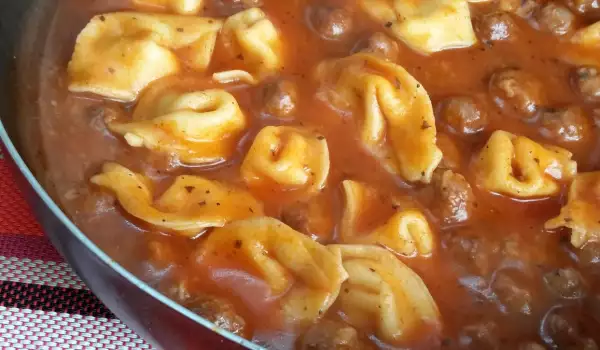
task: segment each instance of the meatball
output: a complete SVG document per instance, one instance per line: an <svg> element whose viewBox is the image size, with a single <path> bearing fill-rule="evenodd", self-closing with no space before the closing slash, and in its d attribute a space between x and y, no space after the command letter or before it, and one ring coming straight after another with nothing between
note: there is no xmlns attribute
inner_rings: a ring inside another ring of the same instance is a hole
<svg viewBox="0 0 600 350"><path fill-rule="evenodd" d="M574 29L575 15L565 6L553 2L549 2L536 12L536 20L540 29L551 33L557 36L565 35Z"/></svg>
<svg viewBox="0 0 600 350"><path fill-rule="evenodd" d="M582 108L577 106L570 106L570 107L559 109L548 109L541 112L539 133L544 137L550 140L558 142L575 142L580 141L590 135L593 126L590 119Z"/></svg>
<svg viewBox="0 0 600 350"><path fill-rule="evenodd" d="M447 130L452 133L462 135L471 135L482 131L486 127L488 122L486 113L481 109L473 98L469 97L453 97L442 101L438 110L438 117Z"/></svg>
<svg viewBox="0 0 600 350"><path fill-rule="evenodd" d="M497 41L512 41L516 39L518 28L510 14L505 12L498 12L485 15L477 22L476 29L479 39L485 44L490 44Z"/></svg>
<svg viewBox="0 0 600 350"><path fill-rule="evenodd" d="M580 249L578 253L579 259L579 266L586 268L600 268L600 242L588 242L584 247Z"/></svg>
<svg viewBox="0 0 600 350"><path fill-rule="evenodd" d="M243 336L245 332L245 320L237 314L233 305L225 299L209 295L201 295L203 296L198 296L185 305L187 307L192 311L207 319L218 327L226 330L234 334Z"/></svg>
<svg viewBox="0 0 600 350"><path fill-rule="evenodd" d="M497 334L498 330L496 323L489 321L490 322L485 322L469 325L463 328L459 335L459 340L460 347L464 349L483 350L499 349L500 343L499 338Z"/></svg>
<svg viewBox="0 0 600 350"><path fill-rule="evenodd" d="M249 8L260 7L264 4L262 0L214 0L215 6L219 14L223 16L229 16L242 11Z"/></svg>
<svg viewBox="0 0 600 350"><path fill-rule="evenodd" d="M530 291L522 285L525 284L518 278L518 274L513 271L498 271L491 286L492 290L499 302L501 311L508 313L522 313L528 315L532 314L532 305L533 297Z"/></svg>
<svg viewBox="0 0 600 350"><path fill-rule="evenodd" d="M597 15L600 11L600 0L566 0L567 4L573 11L583 15L589 15L587 14Z"/></svg>
<svg viewBox="0 0 600 350"><path fill-rule="evenodd" d="M472 214L475 200L471 186L463 176L450 170L446 170L440 175L436 176L435 180L436 196L434 212L442 221L446 225L450 225L462 223L468 220Z"/></svg>
<svg viewBox="0 0 600 350"><path fill-rule="evenodd" d="M537 343L533 342L526 342L528 343L524 343L520 344L518 349L521 350L545 350L547 349L543 346Z"/></svg>
<svg viewBox="0 0 600 350"><path fill-rule="evenodd" d="M585 285L582 277L579 272L572 268L566 268L562 269L557 269L544 275L544 281L549 290L558 296L565 299L577 299L582 298L585 294Z"/></svg>
<svg viewBox="0 0 600 350"><path fill-rule="evenodd" d="M298 95L296 84L288 80L281 80L267 85L264 89L264 112L269 115L280 118L286 118L292 116L296 109L298 97Z"/></svg>
<svg viewBox="0 0 600 350"><path fill-rule="evenodd" d="M503 111L507 115L529 122L535 119L539 107L544 105L545 101L545 96L542 83L533 75L520 69L509 68L496 71L490 79L489 90L494 101Z"/></svg>
<svg viewBox="0 0 600 350"><path fill-rule="evenodd" d="M439 165L439 168L444 169L448 169L457 170L461 167L462 159L461 152L454 140L448 135L443 133L438 133L436 145L442 150L443 156L442 160Z"/></svg>
<svg viewBox="0 0 600 350"><path fill-rule="evenodd" d="M584 301L584 306L587 311L588 309L588 313L594 318L595 322L600 323L600 293L587 297Z"/></svg>
<svg viewBox="0 0 600 350"><path fill-rule="evenodd" d="M306 201L299 201L284 207L281 213L281 220L289 226L296 230L319 240L328 240L332 233L335 225L331 217L331 203L322 196L318 196Z"/></svg>
<svg viewBox="0 0 600 350"><path fill-rule="evenodd" d="M541 337L547 344L553 348L562 349L598 350L598 347L594 340L586 336L580 327L580 320L583 315L571 308L563 306L559 306L551 309L547 312L542 321L540 329Z"/></svg>
<svg viewBox="0 0 600 350"><path fill-rule="evenodd" d="M585 101L590 102L600 102L600 73L598 67L584 66L576 69L572 77L573 86L575 90Z"/></svg>
<svg viewBox="0 0 600 350"><path fill-rule="evenodd" d="M300 349L305 350L351 350L368 349L373 348L361 338L353 327L338 321L324 320L309 328L302 338Z"/></svg>
<svg viewBox="0 0 600 350"><path fill-rule="evenodd" d="M385 34L380 32L377 32L369 37L365 42L359 43L357 51L371 53L383 58L394 62L398 59L399 55L399 47L396 41L391 38Z"/></svg>
<svg viewBox="0 0 600 350"><path fill-rule="evenodd" d="M469 230L462 229L450 233L444 237L443 246L462 273L463 274L487 277L493 272L493 267L497 262L497 257L499 249L498 245L483 237L478 236L478 232L470 233Z"/></svg>
<svg viewBox="0 0 600 350"><path fill-rule="evenodd" d="M500 10L512 13L524 18L530 17L540 6L538 0L499 0L499 6L498 6Z"/></svg>
<svg viewBox="0 0 600 350"><path fill-rule="evenodd" d="M310 27L322 38L326 40L341 40L346 38L353 28L353 19L350 12L341 8L334 8L322 6L318 6L310 9L308 19Z"/></svg>

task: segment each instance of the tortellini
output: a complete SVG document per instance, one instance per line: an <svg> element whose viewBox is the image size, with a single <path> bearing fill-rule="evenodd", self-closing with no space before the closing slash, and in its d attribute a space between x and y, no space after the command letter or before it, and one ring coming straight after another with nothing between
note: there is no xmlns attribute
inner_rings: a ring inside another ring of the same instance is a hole
<svg viewBox="0 0 600 350"><path fill-rule="evenodd" d="M78 36L73 56L68 67L68 71L70 79L69 90L75 92L90 92L112 99L127 102L135 100L141 90L154 80L178 72L181 68L180 58L187 66L203 72L210 63L218 33L222 26L222 21L217 19L186 16L121 12L95 16Z"/></svg>
<svg viewBox="0 0 600 350"><path fill-rule="evenodd" d="M442 159L442 152L436 145L436 126L431 101L425 89L402 67L369 54L356 54L349 57L323 62L317 67L316 76L321 82L319 96L337 109L347 112L358 111L365 114L358 121L361 141L365 148L379 159L388 171L401 176L409 182L429 183L433 172Z"/></svg>
<svg viewBox="0 0 600 350"><path fill-rule="evenodd" d="M565 58L570 64L585 65L590 65L595 66L600 65L600 55L599 51L600 47L600 21L579 30L571 37L571 42L576 45L576 48L572 48L564 51Z"/></svg>
<svg viewBox="0 0 600 350"><path fill-rule="evenodd" d="M477 41L472 25L468 2L464 0L423 0L417 1L395 0L359 0L362 9L380 23L388 27L392 34L404 42L413 49L424 54L429 54L447 49L467 47L474 45Z"/></svg>
<svg viewBox="0 0 600 350"><path fill-rule="evenodd" d="M227 256L227 260L242 261L244 266L255 273L267 283L273 296L282 296L281 303L284 319L290 322L297 323L313 322L326 312L338 296L341 285L348 277L338 258L324 246L275 219L266 217L237 221L213 231L200 248L199 262L216 254Z"/></svg>
<svg viewBox="0 0 600 350"><path fill-rule="evenodd" d="M154 190L151 181L141 174L136 173L116 163L105 163L101 173L90 178L92 183L112 191L125 211L140 220L160 229L172 231L185 236L193 237L211 227L220 227L231 221L262 215L263 211L262 204L254 199L252 195L241 189L197 176L187 175L178 176L170 186L158 199L154 199Z"/></svg>
<svg viewBox="0 0 600 350"><path fill-rule="evenodd" d="M582 29L581 29L574 34L571 39L572 42L579 44L585 47L596 47L600 46L600 22L597 22Z"/></svg>
<svg viewBox="0 0 600 350"><path fill-rule="evenodd" d="M505 131L498 130L493 133L476 159L477 180L480 185L487 190L521 198L557 195L560 189L560 181L571 180L577 171L577 163L571 159L572 154L568 151L559 147L547 145L541 145L525 137L512 134Z"/></svg>
<svg viewBox="0 0 600 350"><path fill-rule="evenodd" d="M313 194L325 187L330 167L329 153L326 138L304 128L288 126L266 126L257 135L241 166L241 175L250 187L276 187L282 190L295 190L308 195Z"/></svg>
<svg viewBox="0 0 600 350"><path fill-rule="evenodd" d="M425 328L439 328L441 324L439 310L428 289L420 277L391 253L383 248L366 245L329 245L329 249L341 258L344 268L350 277L342 286L342 291L338 299L341 311L347 318L350 324L360 329L369 329L375 321L376 327L375 332L380 339L391 344L398 344L419 334Z"/></svg>
<svg viewBox="0 0 600 350"><path fill-rule="evenodd" d="M111 131L123 135L128 144L133 147L145 147L151 150L170 155L180 162L188 164L198 164L217 163L227 160L235 150L238 141L247 124L246 118L240 109L236 100L231 94L223 90L217 89L189 92L169 91L165 92L163 88L151 89L143 95L130 121L106 120L106 124Z"/></svg>
<svg viewBox="0 0 600 350"><path fill-rule="evenodd" d="M385 224L368 233L357 232L357 227L362 215L369 203L369 197L378 197L374 190L359 182L351 180L345 180L342 184L345 196L345 204L340 233L340 240L344 243L373 244L380 244L398 253L406 256L423 255L430 255L433 250L433 234L425 217L419 210L410 209L397 212L390 217Z"/></svg>
<svg viewBox="0 0 600 350"><path fill-rule="evenodd" d="M560 215L546 222L545 227L548 229L555 229L559 227L566 227L571 229L571 243L574 247L581 248L588 242L593 241L600 241L600 172L590 172L588 173L581 173L576 176L570 187L567 204L561 210Z"/></svg>
<svg viewBox="0 0 600 350"><path fill-rule="evenodd" d="M243 63L243 69L213 73L213 79L222 83L242 81L251 84L256 84L264 78L274 74L282 68L283 62L283 50L280 35L277 29L260 8L250 8L228 18L224 24L221 35L221 40L226 49L232 57L238 57Z"/></svg>
<svg viewBox="0 0 600 350"><path fill-rule="evenodd" d="M197 14L201 10L205 0L133 0L133 4L144 7L153 7L165 10L170 10L178 14L186 15Z"/></svg>

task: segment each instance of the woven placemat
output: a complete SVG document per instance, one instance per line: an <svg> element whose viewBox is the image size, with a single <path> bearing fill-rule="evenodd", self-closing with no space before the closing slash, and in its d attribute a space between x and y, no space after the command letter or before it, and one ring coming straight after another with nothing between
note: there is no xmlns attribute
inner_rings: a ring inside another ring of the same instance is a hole
<svg viewBox="0 0 600 350"><path fill-rule="evenodd" d="M0 349L31 349L35 350L58 349L152 349L149 345L117 319L93 294L62 259L44 235L43 231L33 216L16 185L5 159L0 150Z"/></svg>

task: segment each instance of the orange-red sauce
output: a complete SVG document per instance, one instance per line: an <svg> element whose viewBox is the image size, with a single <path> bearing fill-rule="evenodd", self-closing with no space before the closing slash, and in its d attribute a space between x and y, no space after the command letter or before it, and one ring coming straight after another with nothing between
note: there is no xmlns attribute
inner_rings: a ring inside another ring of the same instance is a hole
<svg viewBox="0 0 600 350"><path fill-rule="evenodd" d="M92 96L83 96L67 92L66 66L77 34L94 14L132 8L128 0L94 1L63 0L47 48L50 66L43 80L41 102L45 107L41 122L49 180L57 191L58 201L78 226L118 262L165 291L178 281L184 281L189 293L214 293L230 300L249 326L246 336L278 325L270 316L276 307L265 286L255 279L244 277L234 271L241 267L222 259L212 259L203 266L196 264L194 253L202 238L191 240L164 232L158 232L131 218L118 207L111 195L89 185L88 178L98 172L103 161L114 161L150 177L164 189L177 174L193 174L240 184L239 166L255 135L263 126L285 124L306 126L325 136L330 150L331 168L326 189L319 195L324 198L331 221L339 227L344 202L340 182L345 179L360 180L373 186L385 196L359 226L368 229L382 224L393 211L391 197L411 197L426 214L435 232L435 250L431 257L401 259L423 278L440 309L443 321L442 332L406 346L417 348L485 348L475 342L469 345L465 337L469 324L496 322L493 336L501 348L515 349L524 341L543 343L539 331L542 316L556 303L571 304L584 316L583 301L562 301L552 296L543 283L542 275L558 267L576 267L588 282L588 295L600 293L598 267L581 267L576 258L578 253L568 245L568 232L547 232L542 228L545 221L557 215L566 195L522 201L491 193L476 187L470 161L494 129L500 129L527 136L539 142L560 144L539 136L538 124L526 123L502 112L494 103L488 89L489 77L500 68L517 67L536 76L542 83L549 107L580 105L591 114L596 105L584 102L569 85L572 66L558 59L574 48L564 39L533 28L525 19L512 15L519 34L511 41L444 51L426 57L414 52L401 42L397 63L407 69L426 89L435 105L447 96L478 96L490 122L485 131L470 137L451 135L439 124L437 133L445 132L458 149L458 172L464 175L473 187L477 205L469 221L456 227L442 228L440 219L428 210L427 186L412 186L385 171L376 159L368 154L359 143L357 126L352 117L341 115L316 97L317 83L311 77L312 69L323 59L347 56L360 41L385 28L370 19L351 1L265 0L263 8L280 32L285 44L285 66L280 76L295 82L298 88L297 110L293 119L281 120L262 116L263 101L260 97L265 86L234 86L229 88L250 120L250 127L240 142L234 157L225 163L209 167L171 167L165 157L140 148L130 148L120 137L112 136L103 123L101 111L111 108L128 116L133 108ZM520 286L532 295L529 314L507 310L497 302L468 290L465 281L478 277L490 280L503 260L512 263ZM324 41L307 25L306 7L326 5L346 8L353 16L353 31L342 41ZM583 141L560 145L572 151L580 172L600 169L599 131L592 123L592 136ZM280 218L283 208L294 202L290 197L265 189L256 195L265 202L266 215ZM182 80L189 90L214 86L206 75L187 71L180 76L168 78ZM209 72L235 68L238 62L226 58L218 45ZM471 4L471 12L474 20L494 10L494 5ZM336 229L321 237L323 243L336 242ZM207 0L206 16L217 15L216 8ZM161 279L158 271L172 267L171 277ZM465 252L468 239L479 248L475 252ZM576 26L590 22L590 17L578 16ZM336 318L335 305L325 317ZM588 336L599 340L597 332Z"/></svg>

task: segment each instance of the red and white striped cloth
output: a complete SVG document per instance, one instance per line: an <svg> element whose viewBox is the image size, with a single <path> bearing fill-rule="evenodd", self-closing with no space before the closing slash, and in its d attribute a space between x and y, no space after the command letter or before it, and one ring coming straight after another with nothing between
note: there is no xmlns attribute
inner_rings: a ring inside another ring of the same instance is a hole
<svg viewBox="0 0 600 350"><path fill-rule="evenodd" d="M118 320L87 288L56 251L45 237L41 228L32 215L15 184L14 180L0 150L0 350L22 349L47 350L54 349L152 349L150 346Z"/></svg>

